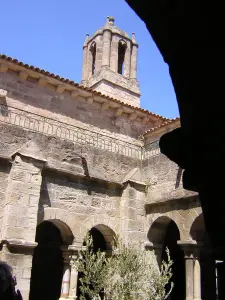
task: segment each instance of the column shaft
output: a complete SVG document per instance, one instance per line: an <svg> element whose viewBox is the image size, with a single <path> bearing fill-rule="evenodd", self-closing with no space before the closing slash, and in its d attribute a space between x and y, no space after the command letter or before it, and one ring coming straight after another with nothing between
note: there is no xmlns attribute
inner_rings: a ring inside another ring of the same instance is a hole
<svg viewBox="0 0 225 300"><path fill-rule="evenodd" d="M119 38L116 37L118 36L113 35L112 38L111 46L110 61L110 67L113 71L117 72L118 70L118 44Z"/></svg>
<svg viewBox="0 0 225 300"><path fill-rule="evenodd" d="M201 300L201 271L199 257L197 257L199 256L195 257L194 264L194 300Z"/></svg>
<svg viewBox="0 0 225 300"><path fill-rule="evenodd" d="M128 44L126 50L125 54L124 67L124 75L125 77L130 78L130 73L131 57L131 51L130 44Z"/></svg>
<svg viewBox="0 0 225 300"><path fill-rule="evenodd" d="M72 266L71 269L70 286L69 295L69 299L73 299L71 300L77 299L77 292L78 276L78 272L76 268Z"/></svg>
<svg viewBox="0 0 225 300"><path fill-rule="evenodd" d="M132 79L136 79L137 75L137 51L138 53L137 49L137 45L135 43L132 47L131 60L131 65L130 78Z"/></svg>
<svg viewBox="0 0 225 300"><path fill-rule="evenodd" d="M83 48L83 61L82 76L82 80L87 80L88 78L87 79L88 75L88 59L87 55L88 47L85 45Z"/></svg>
<svg viewBox="0 0 225 300"><path fill-rule="evenodd" d="M186 278L186 300L193 300L193 256L191 255L189 256L185 255L185 260Z"/></svg>
<svg viewBox="0 0 225 300"><path fill-rule="evenodd" d="M103 34L103 45L102 62L102 66L109 66L110 64L110 55L111 39L111 31L107 30L105 30Z"/></svg>
<svg viewBox="0 0 225 300"><path fill-rule="evenodd" d="M61 294L61 298L68 298L69 294L70 284L70 265L67 263L65 263L64 266L64 270L62 284Z"/></svg>

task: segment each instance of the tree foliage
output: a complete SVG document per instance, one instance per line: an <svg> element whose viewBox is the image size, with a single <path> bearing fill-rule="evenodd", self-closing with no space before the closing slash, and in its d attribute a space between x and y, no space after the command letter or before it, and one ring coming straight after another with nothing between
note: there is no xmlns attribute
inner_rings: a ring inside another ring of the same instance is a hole
<svg viewBox="0 0 225 300"><path fill-rule="evenodd" d="M107 257L105 252L93 252L93 241L91 236L87 235L85 242L86 242L86 249L80 251L77 260L78 271L84 275L80 278L80 284L81 300L88 299L100 299L99 296L103 290L104 292L104 300L163 300L167 299L174 285L170 281L172 274L171 270L172 262L167 248L167 252L168 262L163 261L160 268L160 270L156 261L154 252L138 248L132 245L125 245L120 238L116 238L111 256Z"/></svg>

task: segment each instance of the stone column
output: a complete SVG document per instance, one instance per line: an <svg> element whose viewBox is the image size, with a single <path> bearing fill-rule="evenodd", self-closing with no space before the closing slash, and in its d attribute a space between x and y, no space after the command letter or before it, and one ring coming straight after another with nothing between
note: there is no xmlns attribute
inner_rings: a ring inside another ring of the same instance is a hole
<svg viewBox="0 0 225 300"><path fill-rule="evenodd" d="M113 70L115 72L119 71L118 70L118 45L119 39L116 35L112 35L111 49L110 58L110 66L111 70Z"/></svg>
<svg viewBox="0 0 225 300"><path fill-rule="evenodd" d="M89 36L87 33L83 47L83 60L82 77L82 81L81 83L88 79L88 70L89 72L88 67L88 44Z"/></svg>
<svg viewBox="0 0 225 300"><path fill-rule="evenodd" d="M110 64L110 56L111 40L111 31L107 29L105 31L104 29L103 36L103 43L102 62L102 66L109 66Z"/></svg>
<svg viewBox="0 0 225 300"><path fill-rule="evenodd" d="M131 47L130 43L127 43L127 46L125 54L124 65L124 76L128 78L130 78L130 72L131 56Z"/></svg>
<svg viewBox="0 0 225 300"><path fill-rule="evenodd" d="M62 248L63 254L64 263L63 276L62 283L61 294L60 299L64 299L69 297L70 285L71 275L70 258L70 252L67 250L69 249Z"/></svg>
<svg viewBox="0 0 225 300"><path fill-rule="evenodd" d="M200 249L197 248L197 246L195 250L194 248L194 290L193 292L194 296L194 300L201 300L201 275L200 258Z"/></svg>
<svg viewBox="0 0 225 300"><path fill-rule="evenodd" d="M185 261L186 279L186 300L193 300L193 253L186 250L185 253L185 257L184 255Z"/></svg>
<svg viewBox="0 0 225 300"><path fill-rule="evenodd" d="M132 35L132 46L131 59L131 63L130 78L132 79L136 79L137 75L137 58L138 48L138 44L136 42L134 32Z"/></svg>
<svg viewBox="0 0 225 300"><path fill-rule="evenodd" d="M179 246L180 245L184 252L185 265L185 269L186 293L186 300L194 300L194 256L194 246L196 245L196 241L189 241L185 242L181 241L178 241Z"/></svg>
<svg viewBox="0 0 225 300"><path fill-rule="evenodd" d="M73 299L71 300L77 299L77 292L78 276L78 272L76 262L76 256L74 255L72 256L71 257L71 262L70 260L71 270L70 284L69 295L69 299Z"/></svg>

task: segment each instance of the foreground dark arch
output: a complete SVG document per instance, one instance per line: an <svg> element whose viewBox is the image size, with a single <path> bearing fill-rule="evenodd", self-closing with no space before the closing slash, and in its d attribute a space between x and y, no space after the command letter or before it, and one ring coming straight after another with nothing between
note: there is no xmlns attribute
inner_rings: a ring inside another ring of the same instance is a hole
<svg viewBox="0 0 225 300"><path fill-rule="evenodd" d="M179 108L181 121L181 128L166 134L161 138L160 145L161 151L180 166L184 170L183 181L185 188L199 192L200 199L205 220L206 229L212 244L215 258L225 260L225 219L223 215L223 176L217 176L225 166L223 143L225 125L223 121L224 117L223 102L224 88L225 50L223 39L225 24L223 1L215 2L176 0L172 1L160 0L156 1L134 0L125 0L145 23L151 35L169 68L170 75L173 83Z"/></svg>

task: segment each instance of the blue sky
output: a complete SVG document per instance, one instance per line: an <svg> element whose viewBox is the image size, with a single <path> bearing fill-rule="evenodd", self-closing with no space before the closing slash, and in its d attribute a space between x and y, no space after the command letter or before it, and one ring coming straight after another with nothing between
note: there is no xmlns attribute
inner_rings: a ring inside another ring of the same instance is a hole
<svg viewBox="0 0 225 300"><path fill-rule="evenodd" d="M126 31L130 36L133 31L136 35L136 39L139 44L138 65L138 79L140 83L141 95L141 107L149 110L155 113L171 118L178 116L178 109L174 91L169 74L168 69L144 24L134 12L129 7L124 0L115 0L111 1L107 0L40 0L36 1L24 0L1 0L1 9L0 26L1 30L0 39L0 52L24 62L41 68L64 77L75 81L79 83L81 79L82 65L82 47L86 33L93 34L97 29L105 24L107 15L115 16L115 25Z"/></svg>

